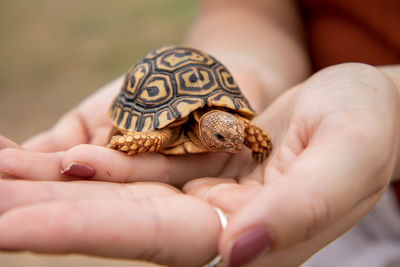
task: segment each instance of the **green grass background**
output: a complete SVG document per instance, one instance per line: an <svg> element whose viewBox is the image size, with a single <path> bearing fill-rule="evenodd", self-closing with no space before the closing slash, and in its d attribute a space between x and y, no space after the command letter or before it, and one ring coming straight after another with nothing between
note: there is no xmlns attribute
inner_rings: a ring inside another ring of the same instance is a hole
<svg viewBox="0 0 400 267"><path fill-rule="evenodd" d="M129 67L150 50L163 45L181 43L187 30L194 18L197 10L197 2L188 0L121 0L107 1L103 0L63 1L41 0L2 0L0 14L0 133L20 142L32 135L51 126L59 116L103 85L127 71Z"/></svg>
<svg viewBox="0 0 400 267"><path fill-rule="evenodd" d="M31 136L51 127L63 114L106 83L126 72L130 66L152 49L163 45L181 43L197 12L197 2L188 0L117 0L111 1L101 0L63 1L41 0L2 0L0 14L0 133L20 143ZM111 266L115 267L130 266L149 266L144 264L79 256L42 256L26 253L0 253L0 267L32 266L36 267L53 266Z"/></svg>

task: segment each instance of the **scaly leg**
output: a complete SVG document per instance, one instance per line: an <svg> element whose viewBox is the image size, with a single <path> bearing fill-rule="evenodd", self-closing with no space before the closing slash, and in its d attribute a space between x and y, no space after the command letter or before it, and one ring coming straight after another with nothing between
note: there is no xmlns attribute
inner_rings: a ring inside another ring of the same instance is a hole
<svg viewBox="0 0 400 267"><path fill-rule="evenodd" d="M152 152L157 152L164 146L172 141L174 135L174 131L170 128L165 128L165 129L148 132L127 133L122 135L116 135L112 136L110 141L107 147L120 151L125 152L129 155L134 155L139 153Z"/></svg>
<svg viewBox="0 0 400 267"><path fill-rule="evenodd" d="M250 148L253 152L253 157L259 162L263 162L270 154L272 150L272 145L271 138L264 130L260 128L250 121L242 117L238 117L244 122L245 126L245 131L244 144Z"/></svg>

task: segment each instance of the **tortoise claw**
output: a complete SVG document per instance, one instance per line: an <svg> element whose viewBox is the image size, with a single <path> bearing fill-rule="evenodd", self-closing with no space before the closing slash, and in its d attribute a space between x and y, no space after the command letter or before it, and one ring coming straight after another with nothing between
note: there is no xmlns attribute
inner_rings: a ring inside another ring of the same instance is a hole
<svg viewBox="0 0 400 267"><path fill-rule="evenodd" d="M247 120L245 121L246 127L244 144L250 148L253 152L252 154L255 159L260 163L264 161L270 154L272 150L272 146L271 137L263 130L251 122Z"/></svg>
<svg viewBox="0 0 400 267"><path fill-rule="evenodd" d="M120 136L122 135L117 135L112 137L107 147L123 152L127 153L127 155L134 155L140 153L151 152L155 152L159 150L162 141L161 137L157 136L150 135L146 133L142 134L142 133L131 135L127 134Z"/></svg>
<svg viewBox="0 0 400 267"><path fill-rule="evenodd" d="M112 136L109 143L107 147L126 153L130 156L140 153L153 152L158 152L164 145L169 143L173 135L171 128L167 128L162 130L158 131L130 133L122 135L116 135Z"/></svg>

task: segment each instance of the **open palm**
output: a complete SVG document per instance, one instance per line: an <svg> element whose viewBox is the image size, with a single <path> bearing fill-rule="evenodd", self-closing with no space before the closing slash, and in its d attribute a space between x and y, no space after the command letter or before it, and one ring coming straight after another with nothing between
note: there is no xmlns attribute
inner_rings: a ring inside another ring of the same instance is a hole
<svg viewBox="0 0 400 267"><path fill-rule="evenodd" d="M34 152L15 148L3 149L0 153L0 171L12 177L44 181L0 181L0 191L6 196L1 205L0 232L0 247L7 249L26 249L35 251L60 253L77 252L106 256L144 259L176 266L197 266L213 256L218 242L221 255L235 267L247 263L257 254L269 252L255 263L264 266L298 266L314 253L354 225L373 207L383 193L393 173L397 151L398 121L396 115L399 111L396 88L390 79L374 68L358 64L347 64L327 69L315 75L302 84L287 92L257 118L257 122L270 133L274 141L274 150L268 161L262 164L256 164L247 149L233 155L219 154L206 154L168 157L160 154L150 154L131 157L98 145L104 144L110 125L105 118L105 113L97 113L102 119L96 120L97 104L113 100L110 91L101 91L106 97L96 103L89 100L85 104L93 118L80 119L78 133L72 129L65 135L68 123L62 122L51 131L26 143L25 148L53 153ZM104 182L58 182L70 179L59 172L72 163L84 164L96 170L93 179ZM246 236L251 230L263 228L265 238L263 246L243 253L244 245L253 246ZM211 206L219 206L230 217L228 226L220 238L219 220ZM167 184L182 188L185 193Z"/></svg>

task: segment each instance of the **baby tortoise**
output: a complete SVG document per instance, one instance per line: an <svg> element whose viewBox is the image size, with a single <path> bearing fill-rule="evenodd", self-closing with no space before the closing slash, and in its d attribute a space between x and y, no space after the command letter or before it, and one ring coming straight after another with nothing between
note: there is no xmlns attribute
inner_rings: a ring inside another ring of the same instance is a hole
<svg viewBox="0 0 400 267"><path fill-rule="evenodd" d="M124 152L130 155L147 152L158 152L177 155L191 153L212 152L225 152L234 153L241 150L243 143L253 151L253 157L260 162L264 161L269 155L272 149L271 139L269 135L250 121L254 117L255 113L238 87L229 71L221 63L211 56L199 50L187 47L177 46L167 46L152 51L134 65L126 75L120 92L110 108L109 115L114 125L108 147Z"/></svg>

